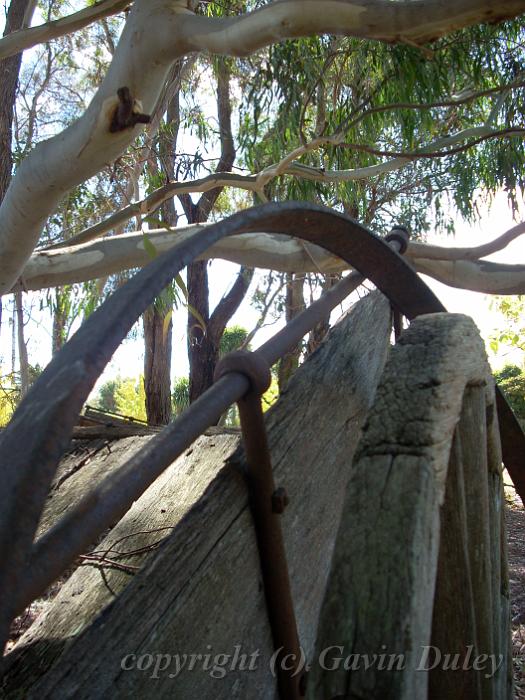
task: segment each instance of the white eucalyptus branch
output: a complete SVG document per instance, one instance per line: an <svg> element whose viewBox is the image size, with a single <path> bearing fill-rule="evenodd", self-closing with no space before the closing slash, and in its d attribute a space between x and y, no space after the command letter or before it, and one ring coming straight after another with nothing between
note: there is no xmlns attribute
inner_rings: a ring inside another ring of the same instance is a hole
<svg viewBox="0 0 525 700"><path fill-rule="evenodd" d="M130 5L132 0L101 0L96 3L70 15L33 27L15 31L0 39L0 60L35 46L41 43L45 43L60 37L79 30L99 20L118 13Z"/></svg>
<svg viewBox="0 0 525 700"><path fill-rule="evenodd" d="M449 286L487 294L494 294L509 295L525 293L525 265L509 265L481 260L458 260L452 261L412 258L411 262L418 272L425 274Z"/></svg>
<svg viewBox="0 0 525 700"><path fill-rule="evenodd" d="M259 49L282 40L321 33L353 36L392 42L403 42L418 46L461 28L482 22L493 22L518 15L525 10L524 4L519 0L509 0L496 4L490 0L459 0L453 4L435 0L404 1L392 2L388 0L322 0L322 10L317 0L281 0L269 4L254 12L239 16L224 17L220 19L198 17L188 18L186 23L189 48L234 56L246 56Z"/></svg>
<svg viewBox="0 0 525 700"><path fill-rule="evenodd" d="M215 173L196 180L185 182L171 182L155 190L140 201L133 202L100 222L85 229L69 239L46 247L46 251L78 245L100 238L104 234L125 223L132 218L137 216L146 217L150 215L160 207L165 201L179 195L194 193L203 193L219 187L232 187L252 191L257 191L256 176L245 176L227 172L222 173Z"/></svg>
<svg viewBox="0 0 525 700"><path fill-rule="evenodd" d="M21 277L23 289L37 289L103 277L127 269L144 266L151 260L145 249L143 232L134 232L71 247L37 252L32 255ZM250 267L266 268L283 272L308 272L337 273L349 268L346 263L318 246L286 236L261 232L227 237L208 249L199 259L219 258ZM469 248L463 260L443 260L434 258L436 247L423 244L411 244L407 252L409 260L416 270L452 286L492 294L525 294L525 265L506 265L468 259ZM160 229L147 232L147 237L159 254L169 249L176 243L199 234L208 224L198 224L170 230ZM480 247L484 251L493 252L512 240L511 230L492 243ZM424 258L426 248L430 257Z"/></svg>
<svg viewBox="0 0 525 700"><path fill-rule="evenodd" d="M525 232L525 222L521 222L494 240L482 245L474 247L444 247L414 242L410 242L405 255L411 259L418 259L452 261L460 260L469 261L475 261L488 256L505 248L506 246Z"/></svg>

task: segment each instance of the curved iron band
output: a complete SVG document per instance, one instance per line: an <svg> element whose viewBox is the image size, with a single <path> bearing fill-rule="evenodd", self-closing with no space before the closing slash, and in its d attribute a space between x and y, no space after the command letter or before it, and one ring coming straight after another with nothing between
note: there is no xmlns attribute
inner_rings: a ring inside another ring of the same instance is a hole
<svg viewBox="0 0 525 700"><path fill-rule="evenodd" d="M28 561L39 518L57 465L70 440L70 436L80 410L99 375L134 323L180 270L217 241L228 235L261 231L286 234L317 244L345 260L373 282L409 320L420 314L446 310L411 267L381 239L347 216L314 204L287 202L278 204L272 203L238 213L202 232L199 236L181 243L157 258L108 299L88 320L56 356L26 396L0 439L0 462L3 466L3 491L0 512L0 555L3 565L0 575L0 600L10 601L9 592L16 591ZM5 605L0 615L0 638L5 630Z"/></svg>

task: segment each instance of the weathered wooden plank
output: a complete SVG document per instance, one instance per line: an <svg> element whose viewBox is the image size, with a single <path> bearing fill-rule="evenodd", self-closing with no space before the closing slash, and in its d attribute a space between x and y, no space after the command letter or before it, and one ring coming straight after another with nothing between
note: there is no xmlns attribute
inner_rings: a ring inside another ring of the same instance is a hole
<svg viewBox="0 0 525 700"><path fill-rule="evenodd" d="M90 489L92 485L123 464L143 445L150 440L152 436L134 436L110 442L101 440L96 443L96 447L77 450L61 462L54 479L38 526L38 537L46 531L71 507L76 504Z"/></svg>
<svg viewBox="0 0 525 700"><path fill-rule="evenodd" d="M152 486L120 523L119 532L128 534L170 523L178 526L116 599L108 589L121 589L122 572L77 571L66 584L44 619L26 634L12 654L13 661L6 680L6 697L71 698L177 697L184 698L274 698L275 682L270 670L271 642L259 572L258 558L244 483L239 474L239 452L225 461L225 444L216 458L217 447L209 450L209 461L176 462L164 476L162 501ZM390 307L384 298L375 293L355 306L350 315L331 332L330 337L296 374L280 401L266 418L276 482L286 487L292 501L283 515L283 529L301 642L307 655L313 652L318 616L353 453L387 354L390 329ZM203 668L203 660L177 674L175 654L226 654L224 679L213 678L222 671ZM177 510L182 479L201 490L181 519ZM131 653L146 661L154 654L153 666L143 670L121 668L122 659ZM153 674L158 654L172 654L169 669ZM92 613L104 608L92 626L82 613L86 604ZM246 654L244 671L240 666L239 654ZM200 438L204 441L224 438Z"/></svg>
<svg viewBox="0 0 525 700"><path fill-rule="evenodd" d="M472 658L477 657L477 622L475 612L471 563L469 556L468 507L466 496L463 456L464 451L460 431L456 429L450 457L444 502L440 517L440 545L432 623L431 642L428 654L428 662L423 666L429 670L428 700L442 700L446 698L467 698L474 700L481 698L481 679L471 666ZM451 670L454 665L458 667L456 671Z"/></svg>
<svg viewBox="0 0 525 700"><path fill-rule="evenodd" d="M148 435L160 432L160 428L153 428L139 424L135 425L131 424L127 424L101 425L90 425L76 426L72 432L72 439L81 440L103 439L112 440L137 435Z"/></svg>
<svg viewBox="0 0 525 700"><path fill-rule="evenodd" d="M491 387L477 385L467 387L464 393L462 411L459 427L465 488L469 556L472 585L473 601L476 617L477 654L486 654L491 657L494 655L492 572L488 482L486 408L487 400ZM487 700L494 700L496 677L490 673L478 673L481 689L481 697Z"/></svg>
<svg viewBox="0 0 525 700"><path fill-rule="evenodd" d="M490 538L491 576L492 604L492 624L494 647L494 653L498 655L503 652L506 657L508 650L509 624L510 618L507 610L507 628L502 630L502 604L504 600L501 593L502 572L501 533L502 518L504 514L504 499L502 473L502 460L498 414L496 408L496 399L495 394L486 406L486 441L488 480L488 518ZM502 663L495 675L495 697L508 697L505 693L506 683L506 663ZM506 553L504 549L505 557L506 563Z"/></svg>
<svg viewBox="0 0 525 700"><path fill-rule="evenodd" d="M493 623L495 650L496 657L503 659L495 675L496 681L495 698L513 698L513 667L510 628L510 596L507 560L507 541L505 519L505 500L502 475L502 448L500 440L499 413L496 409L497 401L496 396L494 402L487 405L487 448L489 479L489 516L491 539L492 582L493 604Z"/></svg>
<svg viewBox="0 0 525 700"><path fill-rule="evenodd" d="M502 390L498 390L496 394L498 417L501 433L501 446L504 464L512 480L517 492L525 507L525 430L514 413Z"/></svg>
<svg viewBox="0 0 525 700"><path fill-rule="evenodd" d="M513 656L511 629L511 611L510 590L508 574L507 543L507 537L506 524L504 516L504 510L502 507L501 512L500 543L501 583L499 601L500 605L499 609L500 613L499 625L500 635L500 644L498 658L501 656L503 661L500 667L500 685L498 697L506 700L510 700L514 698L514 679ZM504 503L504 497L501 502Z"/></svg>
<svg viewBox="0 0 525 700"><path fill-rule="evenodd" d="M156 546L187 513L204 492L209 480L214 477L238 445L239 436L225 435L200 438L187 452L165 471L95 549L105 560L114 561L119 565L140 566L147 558L147 550L136 556L118 556L116 551L128 552ZM133 570L126 571L103 563L99 566L88 562L75 572L62 589L48 613L37 620L24 636L8 659L8 668L5 679L7 695L13 693L13 697L26 697L27 690L58 657L67 643L80 633L104 607L108 606L133 578ZM73 475L46 504L45 521L51 527L69 501L74 504L95 480L99 479L118 467L152 437L125 438L111 445L112 453L104 451L105 463L95 459Z"/></svg>
<svg viewBox="0 0 525 700"><path fill-rule="evenodd" d="M412 700L427 697L428 674L421 669L425 649L430 645L433 602L439 546L440 507L443 501L448 464L455 427L460 417L463 393L468 384L485 382L490 375L483 344L471 318L450 314L432 314L416 318L393 349L378 388L347 488L342 519L336 542L332 569L322 612L316 658L328 647L336 645L348 663L330 671L319 664L314 668L308 694L313 699L340 695L344 697Z"/></svg>

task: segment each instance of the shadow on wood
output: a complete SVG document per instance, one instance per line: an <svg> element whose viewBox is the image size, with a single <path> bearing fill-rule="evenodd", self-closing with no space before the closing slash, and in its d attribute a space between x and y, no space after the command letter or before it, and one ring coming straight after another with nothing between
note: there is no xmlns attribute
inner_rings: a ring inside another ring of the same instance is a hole
<svg viewBox="0 0 525 700"><path fill-rule="evenodd" d="M203 436L150 487L96 550L115 560L114 549L141 550L117 561L138 567L145 558L144 548L154 544L155 549L137 574L103 565L82 565L64 586L46 614L28 630L9 657L4 689L8 698L180 697L185 698L275 698L275 681L269 665L273 652L260 578L258 558L244 484L239 472L243 460L235 434ZM276 483L286 487L292 501L283 516L283 527L301 644L309 657L313 653L319 613L354 450L388 352L390 329L390 307L384 298L376 292L357 304L297 373L274 409L267 414L267 426ZM193 671L189 667L191 654L205 655L194 659ZM224 654L221 667L215 655Z"/></svg>

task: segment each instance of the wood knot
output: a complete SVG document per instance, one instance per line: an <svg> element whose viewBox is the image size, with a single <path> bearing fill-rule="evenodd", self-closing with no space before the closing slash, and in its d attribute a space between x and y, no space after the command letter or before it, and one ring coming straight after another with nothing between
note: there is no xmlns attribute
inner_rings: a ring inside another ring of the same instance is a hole
<svg viewBox="0 0 525 700"><path fill-rule="evenodd" d="M122 87L117 90L118 104L115 109L109 129L111 133L122 131L129 128L133 128L138 123L146 124L151 122L151 116L136 110L137 104L133 98L129 87Z"/></svg>

